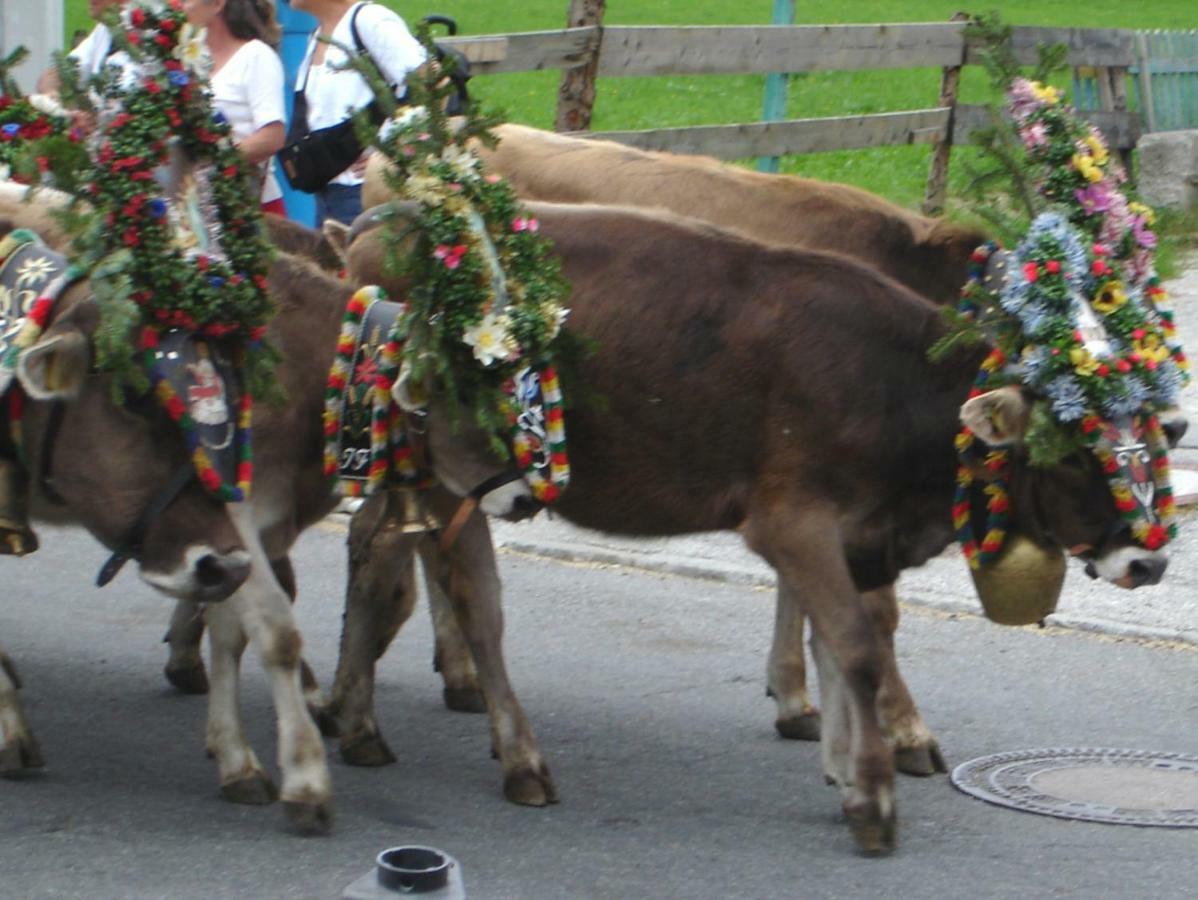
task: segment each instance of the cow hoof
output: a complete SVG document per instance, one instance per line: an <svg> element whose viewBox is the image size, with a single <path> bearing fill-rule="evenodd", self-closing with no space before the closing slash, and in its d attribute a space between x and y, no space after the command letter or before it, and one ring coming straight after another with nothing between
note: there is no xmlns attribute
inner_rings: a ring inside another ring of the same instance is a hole
<svg viewBox="0 0 1198 900"><path fill-rule="evenodd" d="M776 729L781 737L790 740L819 741L821 732L821 717L819 712L813 712L776 720Z"/></svg>
<svg viewBox="0 0 1198 900"><path fill-rule="evenodd" d="M332 828L333 816L331 802L283 801L284 812L293 829L301 835L317 836L328 834Z"/></svg>
<svg viewBox="0 0 1198 900"><path fill-rule="evenodd" d="M182 693L190 695L203 695L209 693L209 684L203 663L201 662L193 666L181 667L176 668L169 665L164 669L164 674L168 682Z"/></svg>
<svg viewBox="0 0 1198 900"><path fill-rule="evenodd" d="M860 851L865 855L874 856L887 854L895 849L897 836L897 821L893 809L888 816L882 816L874 803L856 810L845 809L851 831Z"/></svg>
<svg viewBox="0 0 1198 900"><path fill-rule="evenodd" d="M278 800L278 792L270 778L264 773L257 773L246 777L221 785L220 790L222 798L233 803L245 805L268 805Z"/></svg>
<svg viewBox="0 0 1198 900"><path fill-rule="evenodd" d="M397 762L397 760L385 741L378 734L372 734L351 742L342 739L340 747L340 754L343 761L349 765L364 767L379 767Z"/></svg>
<svg viewBox="0 0 1198 900"><path fill-rule="evenodd" d="M467 713L487 713L487 708L485 698L481 690L477 687L455 688L445 687L443 691L443 698L445 706L452 711Z"/></svg>
<svg viewBox="0 0 1198 900"><path fill-rule="evenodd" d="M325 705L308 705L309 713L323 737L328 738L335 738L340 737L340 728L335 714Z"/></svg>
<svg viewBox="0 0 1198 900"><path fill-rule="evenodd" d="M894 753L894 761L896 770L909 775L924 777L947 772L946 763L937 743L933 741L926 746L908 747L896 747Z"/></svg>
<svg viewBox="0 0 1198 900"><path fill-rule="evenodd" d="M559 802L555 786L547 768L542 765L539 772L529 767L516 770L507 774L504 780L504 795L508 801L519 805L541 807Z"/></svg>
<svg viewBox="0 0 1198 900"><path fill-rule="evenodd" d="M26 773L32 770L43 768L45 764L38 742L32 735L27 735L11 743L0 750L0 776L7 778L15 777Z"/></svg>

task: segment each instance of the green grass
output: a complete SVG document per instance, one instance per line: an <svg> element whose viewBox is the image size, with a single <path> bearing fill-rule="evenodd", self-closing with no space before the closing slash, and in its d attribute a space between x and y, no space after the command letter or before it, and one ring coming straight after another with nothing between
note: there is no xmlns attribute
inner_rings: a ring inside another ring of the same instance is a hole
<svg viewBox="0 0 1198 900"><path fill-rule="evenodd" d="M689 76L645 78L608 78L600 80L593 124L595 131L759 120L765 80L759 76ZM839 116L932 107L937 104L940 76L938 69L814 73L791 79L788 114L793 117ZM833 152L785 158L782 170L822 179L849 182L913 208L922 199L930 150L923 146ZM1193 0L1093 0L1086 4L1046 3L1041 0L988 3L974 12L998 11L1006 23L1024 25L1130 28L1195 28ZM565 26L568 0L526 0L520 3L486 3L476 0L384 0L410 23L432 11L455 16L465 34L556 29ZM606 20L611 25L664 24L720 25L769 23L772 0L690 0L610 0ZM805 0L797 4L797 24L947 21L962 6L958 0ZM500 110L511 120L541 127L552 127L559 72L549 71L478 77L472 82L475 94L489 108ZM985 73L973 66L964 73L961 96L964 102L986 102ZM958 192L964 183L969 147L955 150L949 191ZM84 0L67 0L67 34L88 24Z"/></svg>

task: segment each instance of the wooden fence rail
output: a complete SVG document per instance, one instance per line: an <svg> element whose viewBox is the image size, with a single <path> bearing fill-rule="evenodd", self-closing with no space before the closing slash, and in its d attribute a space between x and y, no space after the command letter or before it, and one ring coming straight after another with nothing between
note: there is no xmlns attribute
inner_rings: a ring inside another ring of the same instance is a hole
<svg viewBox="0 0 1198 900"><path fill-rule="evenodd" d="M870 69L939 68L948 73L979 62L980 47L968 43L963 22L944 23L817 26L739 26L631 27L596 24L550 31L453 38L445 41L465 53L477 75L553 69L569 70L574 78L585 68L602 78L663 75L796 73ZM985 108L952 103L934 108L835 118L805 119L598 133L594 135L646 148L710 155L727 159L928 143L939 144L937 173L930 180L925 209L935 210L943 200L943 169L948 145L969 142L971 133L987 123ZM1126 156L1141 134L1141 115L1128 109L1127 77L1132 67L1143 64L1144 43L1135 32L1112 29L1021 27L1013 29L1013 48L1020 64L1035 64L1042 45L1064 44L1069 66L1093 69L1098 93L1087 116L1105 132L1111 144ZM590 110L575 107L567 114L559 108L558 122L589 121ZM582 91L575 82L569 92L575 104Z"/></svg>

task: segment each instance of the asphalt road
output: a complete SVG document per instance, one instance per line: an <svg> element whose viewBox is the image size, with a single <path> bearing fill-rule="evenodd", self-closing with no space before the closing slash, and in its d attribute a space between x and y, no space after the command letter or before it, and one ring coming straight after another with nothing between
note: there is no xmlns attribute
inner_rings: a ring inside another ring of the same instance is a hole
<svg viewBox="0 0 1198 900"><path fill-rule="evenodd" d="M26 703L50 765L43 775L0 783L0 898L335 898L388 845L419 843L440 847L461 860L471 900L562 898L1192 897L1198 880L1198 832L1074 823L991 807L954 791L945 777L899 782L900 849L888 859L861 859L839 817L836 794L823 784L816 745L785 742L774 736L771 704L763 697L763 669L772 623L772 594L748 587L503 554L511 674L556 777L563 803L540 811L505 804L483 717L445 712L430 661L431 629L421 608L380 668L377 710L400 764L380 771L333 765L338 819L331 837L303 839L286 832L280 809L229 806L218 798L213 767L203 754L204 700L174 694L160 677L168 604L127 572L103 592L90 587L104 551L80 533L46 530L37 556L3 563L9 580L0 609L0 642L15 659L26 682ZM1141 644L1074 632L1003 629L972 617L909 609L899 635L905 675L952 763L1001 750L1050 746L1102 746L1198 752L1198 657L1193 649ZM311 661L324 680L334 669L343 583L342 535L320 528L305 535L296 553L301 587L299 611ZM273 758L273 719L264 677L252 661L243 680L249 733L263 760Z"/></svg>

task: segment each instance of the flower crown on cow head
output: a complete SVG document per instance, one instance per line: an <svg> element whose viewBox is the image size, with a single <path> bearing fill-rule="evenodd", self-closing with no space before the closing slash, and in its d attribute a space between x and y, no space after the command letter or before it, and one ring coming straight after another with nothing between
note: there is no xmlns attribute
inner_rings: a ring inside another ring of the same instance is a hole
<svg viewBox="0 0 1198 900"><path fill-rule="evenodd" d="M988 339L995 347L980 369L971 396L978 396L1008 385L1025 387L1036 399L1027 442L1032 465L1053 465L1069 452L1084 448L1094 453L1107 476L1118 512L1128 521L1139 544L1157 550L1175 534L1173 499L1168 477L1167 445L1157 416L1176 404L1178 392L1188 379L1188 363L1176 335L1172 313L1153 266L1153 214L1147 207L1127 200L1120 187L1127 178L1099 132L1062 103L1059 90L1018 78L1008 92L1008 110L1030 164L1037 170L1036 189L1048 208L1035 218L1025 238L1010 252L989 243L974 253L972 274L952 319L957 331L932 351L937 354L961 337ZM962 461L953 513L962 547L972 566L990 562L1002 551L1009 501L1003 475L1010 463L1009 450L984 447L966 427L956 441ZM990 473L985 487L987 528L979 541L973 529L974 472L979 461Z"/></svg>

